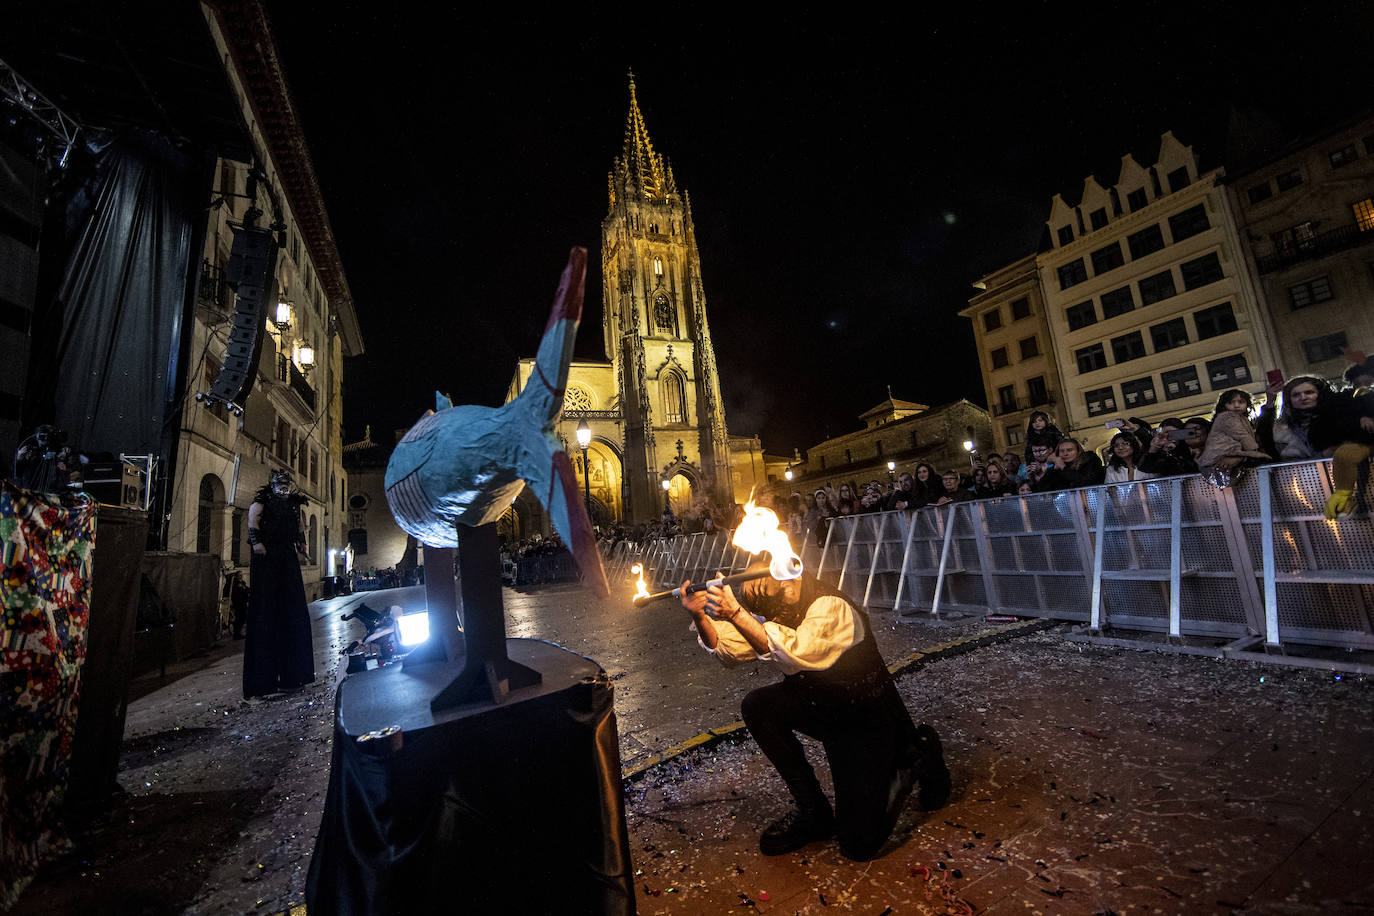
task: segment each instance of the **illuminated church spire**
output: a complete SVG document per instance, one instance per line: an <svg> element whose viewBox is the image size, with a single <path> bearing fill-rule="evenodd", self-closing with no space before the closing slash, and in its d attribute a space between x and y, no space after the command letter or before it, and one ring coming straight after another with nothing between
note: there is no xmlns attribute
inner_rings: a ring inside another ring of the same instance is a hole
<svg viewBox="0 0 1374 916"><path fill-rule="evenodd" d="M661 201L678 192L671 168L654 149L637 101L633 72L629 76L630 106L626 124L622 154L615 159L612 180L611 203L614 207L614 187L619 186L635 190L650 200Z"/></svg>

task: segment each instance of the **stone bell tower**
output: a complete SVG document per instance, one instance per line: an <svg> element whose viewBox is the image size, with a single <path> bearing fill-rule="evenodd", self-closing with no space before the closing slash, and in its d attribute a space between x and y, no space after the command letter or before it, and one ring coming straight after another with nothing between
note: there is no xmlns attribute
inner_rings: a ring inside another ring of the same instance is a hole
<svg viewBox="0 0 1374 916"><path fill-rule="evenodd" d="M625 503L629 519L642 520L658 515L664 504L663 480L673 481L675 496L689 484L692 498L704 497L725 510L733 503L726 424L707 318L705 297L689 197L679 191L670 165L653 148L637 100L633 75L629 76L630 103L622 150L609 176L609 209L602 225L602 254L605 352L614 369L623 423Z"/></svg>

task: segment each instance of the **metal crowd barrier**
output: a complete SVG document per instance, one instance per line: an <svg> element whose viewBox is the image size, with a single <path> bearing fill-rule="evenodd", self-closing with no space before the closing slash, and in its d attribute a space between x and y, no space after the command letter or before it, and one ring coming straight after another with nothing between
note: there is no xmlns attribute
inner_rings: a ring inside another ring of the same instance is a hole
<svg viewBox="0 0 1374 916"><path fill-rule="evenodd" d="M1230 488L1219 488L1198 475L1164 478L1065 491L964 502L948 506L843 517L832 520L824 547L805 546L803 565L868 607L893 609L904 616L992 612L1078 621L1097 632L1110 628L1232 640L1227 653L1261 645L1268 651L1292 644L1374 650L1374 521L1368 516L1332 522L1322 512L1331 490L1329 461L1269 464L1249 471ZM747 566L748 555L729 546L727 534L681 536L638 549L653 588L665 588L721 570L728 573ZM1374 493L1366 486L1365 505L1374 505Z"/></svg>

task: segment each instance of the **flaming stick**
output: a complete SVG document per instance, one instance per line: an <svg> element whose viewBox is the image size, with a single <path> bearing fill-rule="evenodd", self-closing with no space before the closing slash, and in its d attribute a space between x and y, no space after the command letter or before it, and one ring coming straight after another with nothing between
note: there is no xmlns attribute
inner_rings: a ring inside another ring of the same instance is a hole
<svg viewBox="0 0 1374 916"><path fill-rule="evenodd" d="M735 585L770 575L778 581L796 579L802 575L803 569L801 560L792 549L786 533L781 530L776 516L770 509L755 507L752 497L744 507L745 515L731 540L734 545L752 554L768 551L771 558L769 569L716 577L706 582L690 584L686 590L689 595L714 586ZM642 607L653 601L672 597L683 598L682 586L650 595L644 582L641 568L637 567L631 571L639 574L636 595L633 600L635 607Z"/></svg>

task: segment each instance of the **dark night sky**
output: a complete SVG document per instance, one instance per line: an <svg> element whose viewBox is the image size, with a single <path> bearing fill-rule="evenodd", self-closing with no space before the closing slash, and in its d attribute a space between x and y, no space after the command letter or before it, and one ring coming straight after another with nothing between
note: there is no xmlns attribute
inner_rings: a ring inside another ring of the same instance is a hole
<svg viewBox="0 0 1374 916"><path fill-rule="evenodd" d="M647 7L633 24L598 14L495 17L390 4L269 2L269 11L314 158L361 322L367 354L345 364L346 437L410 424L443 389L458 403L499 404L518 357L533 354L569 246L586 245L597 265L608 170L621 147L631 67L652 140L691 197L730 432L762 435L765 448L780 455L858 427L857 415L887 395L934 404L983 396L970 325L958 315L978 277L1035 250L1055 191L1073 200L1089 172L1108 184L1128 150L1149 163L1166 128L1201 151L1206 168L1219 162L1228 110L1259 108L1289 130L1308 130L1367 106L1373 17L1355 7L1285 5L1282 19L1260 15L1251 4L1132 3L1111 14L1112 5L1026 4L1013 16L987 5L955 4L851 24L799 13L746 26L717 17L687 25L688 7L664 17ZM599 270L590 273L578 357L601 359Z"/></svg>

